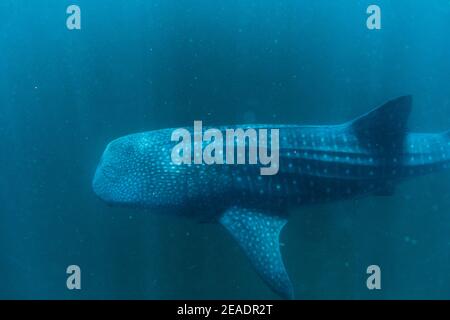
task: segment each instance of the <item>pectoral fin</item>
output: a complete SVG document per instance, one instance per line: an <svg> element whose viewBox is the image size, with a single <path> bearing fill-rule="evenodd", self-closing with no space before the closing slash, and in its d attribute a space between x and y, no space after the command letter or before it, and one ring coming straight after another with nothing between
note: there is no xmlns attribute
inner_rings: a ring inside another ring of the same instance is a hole
<svg viewBox="0 0 450 320"><path fill-rule="evenodd" d="M232 207L226 211L220 219L220 223L227 229L242 248L258 273L269 286L273 290L284 298L289 299L293 299L293 288L290 280L283 263L280 251L279 236L281 230L288 220L260 210L236 207Z"/></svg>

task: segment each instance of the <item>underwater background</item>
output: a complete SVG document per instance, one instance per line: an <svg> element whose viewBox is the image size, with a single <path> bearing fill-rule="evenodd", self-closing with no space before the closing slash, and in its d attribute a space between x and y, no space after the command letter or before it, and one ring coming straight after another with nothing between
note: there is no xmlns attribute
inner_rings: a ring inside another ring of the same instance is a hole
<svg viewBox="0 0 450 320"><path fill-rule="evenodd" d="M424 132L443 131L450 128L450 0L340 0L213 0L77 0L72 2L48 0L1 0L0 13L0 299L278 299L256 274L238 246L219 224L198 223L185 219L122 208L108 207L95 196L90 185L98 161L108 141L130 133L164 128L190 126L195 119L212 126L244 123L333 124L351 120L393 97L408 94L415 96L409 129ZM283 257L298 299L450 299L450 172L442 172L400 183L393 197L374 197L295 209L281 236ZM382 290L366 289L366 267L374 263L381 267ZM82 290L66 289L66 267L72 264L81 266ZM371 3L381 6L382 30L368 30L366 9ZM81 30L66 29L66 9L71 3L81 7Z"/></svg>

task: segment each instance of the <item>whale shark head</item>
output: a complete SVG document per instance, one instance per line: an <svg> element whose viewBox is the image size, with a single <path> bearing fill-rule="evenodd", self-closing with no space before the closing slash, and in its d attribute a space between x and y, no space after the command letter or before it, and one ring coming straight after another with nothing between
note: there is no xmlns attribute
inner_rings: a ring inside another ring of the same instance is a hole
<svg viewBox="0 0 450 320"><path fill-rule="evenodd" d="M170 163L170 150L166 151L167 143L171 141L169 136L162 130L133 134L119 138L109 143L106 148L97 167L92 184L93 189L97 196L109 204L134 207L155 208L173 206L182 201L178 183L180 167Z"/></svg>

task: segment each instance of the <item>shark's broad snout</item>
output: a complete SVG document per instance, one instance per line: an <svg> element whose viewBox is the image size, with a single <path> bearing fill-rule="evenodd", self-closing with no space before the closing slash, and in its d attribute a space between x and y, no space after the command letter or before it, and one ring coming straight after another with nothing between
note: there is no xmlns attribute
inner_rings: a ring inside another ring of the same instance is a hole
<svg viewBox="0 0 450 320"><path fill-rule="evenodd" d="M108 153L109 145L108 145L103 154L97 166L92 182L92 187L95 194L102 200L106 202L112 202L113 198L112 190L111 186L114 179L114 174L112 168L108 168L107 163L105 166L105 158L107 158L111 155Z"/></svg>
<svg viewBox="0 0 450 320"><path fill-rule="evenodd" d="M108 144L102 156L96 169L92 183L93 190L98 197L107 203L112 204L126 205L134 200L137 188L136 179L132 179L133 171L131 168L133 164L133 149L129 142L125 139L117 139Z"/></svg>
<svg viewBox="0 0 450 320"><path fill-rule="evenodd" d="M105 149L97 167L93 178L92 185L93 190L98 197L109 204L131 207L139 207L154 208L163 205L172 204L177 198L177 194L179 194L173 184L167 185L168 179L176 181L177 176L171 176L170 167L163 166L170 158L170 152L164 152L166 147L159 144L157 138L162 138L153 134L140 134L134 134L119 138L109 143ZM170 135L164 136L170 144Z"/></svg>

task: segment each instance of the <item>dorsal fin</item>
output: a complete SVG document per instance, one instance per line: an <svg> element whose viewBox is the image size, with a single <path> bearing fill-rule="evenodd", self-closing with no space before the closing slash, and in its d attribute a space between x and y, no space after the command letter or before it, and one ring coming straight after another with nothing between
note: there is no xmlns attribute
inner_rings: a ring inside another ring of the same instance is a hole
<svg viewBox="0 0 450 320"><path fill-rule="evenodd" d="M407 95L391 100L360 117L350 122L350 126L353 131L360 141L365 147L369 146L378 147L393 147L400 151L401 151L401 147L407 130L407 123L409 115L411 111L412 103L412 95ZM381 148L385 151L387 149Z"/></svg>

